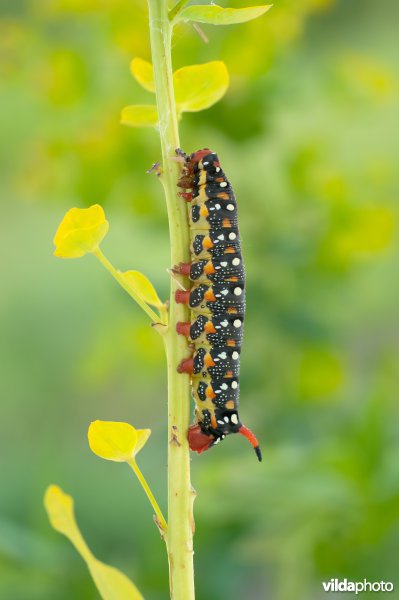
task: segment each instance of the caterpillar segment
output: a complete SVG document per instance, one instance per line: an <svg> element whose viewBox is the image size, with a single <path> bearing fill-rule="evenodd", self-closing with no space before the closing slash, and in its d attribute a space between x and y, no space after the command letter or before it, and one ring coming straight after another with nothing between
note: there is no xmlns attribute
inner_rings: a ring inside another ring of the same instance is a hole
<svg viewBox="0 0 399 600"><path fill-rule="evenodd" d="M238 433L246 437L253 447L260 462L262 458L258 442L254 434L241 423L238 415L240 359L245 311L245 269L243 263L238 225L238 212L234 192L220 165L217 155L207 148L187 156L178 151L185 161L182 176L177 184L182 190L179 195L189 203L190 244L191 262L174 266L174 272L188 277L193 283L188 291L176 290L175 302L187 304L191 310L191 322L179 322L176 328L178 333L188 338L194 350L192 356L182 360L178 367L178 372L191 374L192 390L196 406L195 412L196 422L189 428L188 437L191 450L201 453L220 442L229 434Z"/></svg>

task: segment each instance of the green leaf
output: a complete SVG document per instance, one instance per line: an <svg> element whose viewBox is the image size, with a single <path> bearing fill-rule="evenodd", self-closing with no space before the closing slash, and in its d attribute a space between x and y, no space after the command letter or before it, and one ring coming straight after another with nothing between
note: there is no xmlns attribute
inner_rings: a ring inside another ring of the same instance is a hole
<svg viewBox="0 0 399 600"><path fill-rule="evenodd" d="M47 488L44 499L45 507L51 524L54 529L68 538L85 561L88 567L92 577L103 600L143 600L143 597L134 584L121 572L115 568L101 562L94 556L83 538L75 519L73 498L56 485L52 485Z"/></svg>
<svg viewBox="0 0 399 600"><path fill-rule="evenodd" d="M139 271L131 270L126 272L122 273L124 279L128 286L137 294L141 297L143 301L149 304L158 308L163 306L162 300L160 300L154 287L147 277Z"/></svg>
<svg viewBox="0 0 399 600"><path fill-rule="evenodd" d="M203 110L211 106L221 99L227 90L229 83L229 75L226 66L223 61L212 61L203 64L184 67L176 71L173 75L176 102L178 112L194 112Z"/></svg>
<svg viewBox="0 0 399 600"><path fill-rule="evenodd" d="M131 105L122 109L120 123L133 127L157 127L158 121L157 109L155 105Z"/></svg>
<svg viewBox="0 0 399 600"><path fill-rule="evenodd" d="M202 23L217 25L227 25L243 23L259 17L268 11L274 5L266 5L243 8L223 8L217 5L193 5L182 10L176 17L176 21L192 21Z"/></svg>
<svg viewBox="0 0 399 600"><path fill-rule="evenodd" d="M145 89L150 92L155 92L155 87L153 67L151 63L143 59L136 57L131 61L130 65L130 69L133 76L140 85Z"/></svg>

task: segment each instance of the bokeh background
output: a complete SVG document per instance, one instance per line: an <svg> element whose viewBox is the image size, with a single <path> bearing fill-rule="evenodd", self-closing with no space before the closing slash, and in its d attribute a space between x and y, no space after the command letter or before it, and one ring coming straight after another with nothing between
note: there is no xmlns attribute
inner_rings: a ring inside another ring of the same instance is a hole
<svg viewBox="0 0 399 600"><path fill-rule="evenodd" d="M208 145L219 153L238 196L248 278L248 308L242 366L241 416L263 442L264 462L259 465L245 441L234 436L213 451L192 459L192 478L197 491L195 553L198 600L317 600L325 597L320 583L332 577L391 581L399 587L399 445L398 428L399 335L398 216L399 94L397 32L399 5L393 0L378 3L370 0L276 0L273 9L259 20L236 27L203 28L210 40L207 45L188 24L177 29L174 44L174 67L223 58L231 72L231 88L221 103L200 114L185 114L181 127L182 147L189 152ZM125 420L154 433L139 461L163 507L166 489L166 382L162 343L147 324L146 318L92 257L66 262L53 257L52 237L66 209L102 203L112 226L102 249L118 268L143 270L167 297L168 238L164 197L155 176L144 173L161 155L154 130L132 130L119 125L119 110L128 103L152 101L129 75L129 62L135 55L150 59L145 4L143 0L2 0L0 34L1 283L0 554L0 598L7 600L93 600L99 597L81 560L64 538L50 529L41 501L46 485L56 482L75 497L78 522L97 557L126 571L150 600L168 598L166 557L146 499L127 467L99 460L89 450L85 433L91 419Z"/></svg>

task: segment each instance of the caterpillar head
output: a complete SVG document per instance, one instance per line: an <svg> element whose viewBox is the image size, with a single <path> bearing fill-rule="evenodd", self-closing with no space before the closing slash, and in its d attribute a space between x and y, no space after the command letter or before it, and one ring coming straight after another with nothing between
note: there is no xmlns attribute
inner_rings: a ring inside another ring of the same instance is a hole
<svg viewBox="0 0 399 600"><path fill-rule="evenodd" d="M215 429L211 428L205 429L199 424L191 425L188 431L188 437L190 449L199 453L201 453L215 445L224 439L229 433L239 433L245 437L251 444L254 449L258 459L260 462L262 460L262 456L256 436L246 427L239 423L230 428L228 423L226 423Z"/></svg>

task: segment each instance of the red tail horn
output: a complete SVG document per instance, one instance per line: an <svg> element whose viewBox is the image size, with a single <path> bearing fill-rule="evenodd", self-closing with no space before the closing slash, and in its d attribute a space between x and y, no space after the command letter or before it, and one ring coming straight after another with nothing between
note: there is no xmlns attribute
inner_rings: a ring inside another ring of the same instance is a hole
<svg viewBox="0 0 399 600"><path fill-rule="evenodd" d="M244 426L240 426L239 433L247 438L247 439L250 443L254 449L256 454L259 461L262 461L262 456L258 441L256 437L252 432L251 430Z"/></svg>

